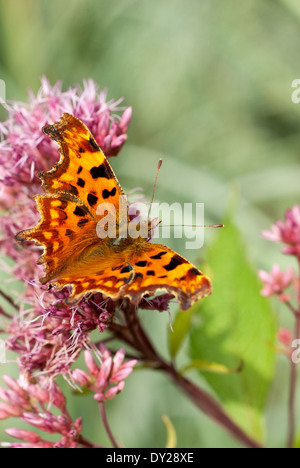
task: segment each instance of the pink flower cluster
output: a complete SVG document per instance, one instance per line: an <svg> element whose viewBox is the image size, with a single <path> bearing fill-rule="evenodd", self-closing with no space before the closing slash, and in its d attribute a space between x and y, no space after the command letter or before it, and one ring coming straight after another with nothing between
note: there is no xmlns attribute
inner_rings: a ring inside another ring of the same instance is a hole
<svg viewBox="0 0 300 468"><path fill-rule="evenodd" d="M10 443L3 443L2 446L8 446L14 448L75 448L80 446L80 440L82 428L81 418L73 421L66 408L66 399L59 387L53 381L50 385L41 378L35 383L29 383L26 379L20 378L18 381L4 374L3 378L9 389L0 387L0 397L3 402L0 402L0 419L6 419L12 417L18 417L27 423L45 432L59 435L60 439L55 442L51 442L44 439L35 432L31 430L26 430L15 428L6 429L7 434L11 436L22 440L24 442ZM47 408L50 405L56 407L61 414L55 415Z"/></svg>
<svg viewBox="0 0 300 468"><path fill-rule="evenodd" d="M300 260L300 205L295 205L292 209L288 209L285 214L285 221L279 220L272 226L270 231L264 230L261 235L269 241L286 244L282 251L282 253L291 255L296 257L298 264ZM292 287L297 297L299 294L299 279L293 268L289 268L285 271L281 270L279 265L275 264L270 273L268 273L262 270L259 271L259 276L263 283L262 295L269 297L276 295L280 301L289 304L289 308L293 308L290 302L293 297L292 293L286 293L287 289Z"/></svg>
<svg viewBox="0 0 300 468"><path fill-rule="evenodd" d="M279 265L275 264L272 268L270 274L265 271L261 270L259 272L259 277L263 283L264 286L261 292L262 295L266 297L277 295L281 302L286 302L291 299L291 295L285 293L286 289L292 285L295 280L295 274L293 268L289 268L285 272L280 269Z"/></svg>
<svg viewBox="0 0 300 468"><path fill-rule="evenodd" d="M34 383L30 382L22 375L18 381L4 374L3 378L9 389L0 387L0 412L0 419L6 419L12 417L18 417L27 423L47 433L57 434L62 437L56 442L47 441L32 431L15 428L11 428L6 431L9 435L24 441L5 445L15 448L76 448L84 445L84 440L81 435L82 427L81 417L74 422L66 409L66 398L56 383L50 381L43 376L36 378ZM78 369L73 370L71 374L72 382L88 389L94 393L94 399L99 402L104 402L115 397L125 387L125 380L131 373L137 361L131 360L123 363L125 355L124 349L119 349L114 357L102 343L100 347L101 357L101 364L97 365L95 360L89 351L85 351L85 361L89 372ZM54 406L60 411L60 415L55 415L49 410L49 406Z"/></svg>

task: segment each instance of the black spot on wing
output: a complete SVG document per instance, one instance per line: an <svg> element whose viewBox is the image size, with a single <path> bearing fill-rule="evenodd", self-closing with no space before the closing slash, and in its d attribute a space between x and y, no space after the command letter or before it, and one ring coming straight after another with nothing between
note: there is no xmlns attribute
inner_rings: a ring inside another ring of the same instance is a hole
<svg viewBox="0 0 300 468"><path fill-rule="evenodd" d="M112 175L108 168L105 164L101 164L100 166L95 166L91 168L90 173L93 179L102 178L111 179L112 177Z"/></svg>
<svg viewBox="0 0 300 468"><path fill-rule="evenodd" d="M143 275L140 273L136 273L134 278L135 280L139 279L143 279Z"/></svg>
<svg viewBox="0 0 300 468"><path fill-rule="evenodd" d="M125 273L131 272L133 269L134 268L130 265L126 265L128 266L123 267L121 271L122 274Z"/></svg>
<svg viewBox="0 0 300 468"><path fill-rule="evenodd" d="M110 196L114 196L116 193L116 187L115 187L110 191L106 189L103 190L102 193L103 198L106 199L110 197Z"/></svg>
<svg viewBox="0 0 300 468"><path fill-rule="evenodd" d="M82 227L87 223L90 221L86 218L84 218L80 220L77 224L77 226L81 228Z"/></svg>
<svg viewBox="0 0 300 468"><path fill-rule="evenodd" d="M77 183L77 185L83 188L85 186L85 182L82 178L78 178Z"/></svg>
<svg viewBox="0 0 300 468"><path fill-rule="evenodd" d="M77 171L77 175L79 175L83 169L82 165L81 167L80 165Z"/></svg>
<svg viewBox="0 0 300 468"><path fill-rule="evenodd" d="M173 256L169 264L165 266L164 267L165 270L170 271L174 270L175 269L185 261L180 257L176 255L174 256Z"/></svg>
<svg viewBox="0 0 300 468"><path fill-rule="evenodd" d="M86 215L86 211L82 208L78 206L77 206L73 212L75 215L80 216L82 217Z"/></svg>
<svg viewBox="0 0 300 468"><path fill-rule="evenodd" d="M165 254L168 253L163 251L155 255L150 257L152 259L160 259L163 257L161 256L167 255Z"/></svg>
<svg viewBox="0 0 300 468"><path fill-rule="evenodd" d="M65 233L66 236L69 236L73 234L75 232L73 230L69 229L67 229Z"/></svg>
<svg viewBox="0 0 300 468"><path fill-rule="evenodd" d="M149 270L147 273L148 276L155 276L155 272L153 270Z"/></svg>
<svg viewBox="0 0 300 468"><path fill-rule="evenodd" d="M64 212L63 209L59 208L59 219L62 221L67 219L68 218L67 213Z"/></svg>
<svg viewBox="0 0 300 468"><path fill-rule="evenodd" d="M79 153L84 153L85 151L81 146L79 149Z"/></svg>
<svg viewBox="0 0 300 468"><path fill-rule="evenodd" d="M147 261L140 261L134 264L138 267L145 267L147 265Z"/></svg>
<svg viewBox="0 0 300 468"><path fill-rule="evenodd" d="M87 200L90 206L94 206L97 202L98 201L98 197L90 193L89 193L87 197Z"/></svg>

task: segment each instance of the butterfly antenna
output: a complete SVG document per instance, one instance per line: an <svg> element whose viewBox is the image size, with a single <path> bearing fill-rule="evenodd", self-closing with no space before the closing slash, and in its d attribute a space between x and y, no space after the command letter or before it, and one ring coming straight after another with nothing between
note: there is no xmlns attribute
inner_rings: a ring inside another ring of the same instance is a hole
<svg viewBox="0 0 300 468"><path fill-rule="evenodd" d="M195 228L199 227L204 228L223 228L224 224L205 225L193 225L177 224L173 224L171 225L162 225L162 227L188 227Z"/></svg>
<svg viewBox="0 0 300 468"><path fill-rule="evenodd" d="M194 227L192 228L199 227L210 227L215 228L224 227L224 224L163 224L162 228L163 227Z"/></svg>
<svg viewBox="0 0 300 468"><path fill-rule="evenodd" d="M162 159L160 158L158 163L156 175L154 184L152 197L149 208L148 214L148 218L149 220L150 216L152 205L154 199L156 187L159 173L160 169L162 165Z"/></svg>

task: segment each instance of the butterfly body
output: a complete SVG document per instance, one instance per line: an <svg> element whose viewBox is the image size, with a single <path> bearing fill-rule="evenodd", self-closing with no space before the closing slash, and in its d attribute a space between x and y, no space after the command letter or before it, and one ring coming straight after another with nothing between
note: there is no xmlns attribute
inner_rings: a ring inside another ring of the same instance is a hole
<svg viewBox="0 0 300 468"><path fill-rule="evenodd" d="M45 276L40 279L42 285L50 282L60 288L71 285L72 293L66 301L70 305L77 303L86 293L100 292L104 295L115 300L126 297L134 304L138 304L145 295L154 295L163 291L175 295L182 309L188 309L196 300L211 294L211 284L208 278L188 261L164 245L151 243L144 237L125 237L127 225L130 220L126 210L121 209L120 201L124 197L124 193L110 165L87 128L80 120L69 114L64 114L58 123L44 127L43 131L60 144L61 160L50 171L39 174L45 194L36 197L37 207L41 215L40 223L34 228L19 232L16 237L20 241L33 240L44 247L44 252L37 263L45 265ZM99 238L98 225L104 218L104 213L115 217L116 225L115 236ZM99 206L105 207L99 215Z"/></svg>

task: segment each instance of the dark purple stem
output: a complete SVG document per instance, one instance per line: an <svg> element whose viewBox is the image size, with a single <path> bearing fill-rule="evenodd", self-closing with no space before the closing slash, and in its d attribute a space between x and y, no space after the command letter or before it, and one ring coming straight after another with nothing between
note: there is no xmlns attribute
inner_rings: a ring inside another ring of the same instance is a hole
<svg viewBox="0 0 300 468"><path fill-rule="evenodd" d="M100 412L105 429L111 442L113 447L118 449L118 445L113 435L109 425L106 413L105 406L103 402L100 402L99 405Z"/></svg>
<svg viewBox="0 0 300 468"><path fill-rule="evenodd" d="M2 315L7 318L11 320L12 319L11 315L10 315L4 311L2 307L0 305L0 315Z"/></svg>
<svg viewBox="0 0 300 468"><path fill-rule="evenodd" d="M10 304L17 310L19 310L17 306L14 302L12 298L6 294L1 290L0 291L0 295Z"/></svg>

